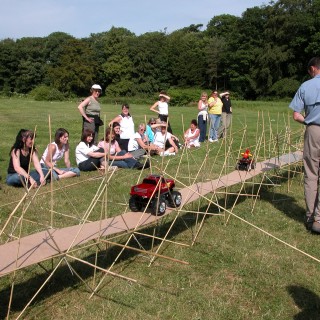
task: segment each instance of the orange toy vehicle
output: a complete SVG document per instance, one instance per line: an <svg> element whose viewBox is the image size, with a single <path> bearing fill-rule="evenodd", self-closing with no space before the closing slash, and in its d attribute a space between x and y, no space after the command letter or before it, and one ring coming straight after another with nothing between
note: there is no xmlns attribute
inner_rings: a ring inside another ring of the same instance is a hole
<svg viewBox="0 0 320 320"><path fill-rule="evenodd" d="M250 171L250 170L255 168L255 162L252 158L253 155L251 154L249 149L246 149L245 152L241 153L242 157L242 158L239 159L237 164L236 165L235 169L237 170L246 171Z"/></svg>

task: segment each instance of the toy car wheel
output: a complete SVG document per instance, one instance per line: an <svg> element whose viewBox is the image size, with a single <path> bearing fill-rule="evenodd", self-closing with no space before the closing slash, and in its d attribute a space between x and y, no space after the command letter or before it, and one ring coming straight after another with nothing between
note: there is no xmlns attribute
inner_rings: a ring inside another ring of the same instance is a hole
<svg viewBox="0 0 320 320"><path fill-rule="evenodd" d="M240 166L238 162L235 167L235 170L239 170L240 168Z"/></svg>
<svg viewBox="0 0 320 320"><path fill-rule="evenodd" d="M170 207L179 207L181 205L182 201L182 196L180 192L176 191L172 191L168 196L168 203Z"/></svg>
<svg viewBox="0 0 320 320"><path fill-rule="evenodd" d="M255 161L254 163L253 161L251 164L251 169L255 169L256 165Z"/></svg>
<svg viewBox="0 0 320 320"><path fill-rule="evenodd" d="M165 197L161 196L160 195L159 201L156 197L154 200L153 212L155 215L159 215L159 216L164 214L166 210L166 202Z"/></svg>
<svg viewBox="0 0 320 320"><path fill-rule="evenodd" d="M136 212L141 211L142 208L142 204L138 196L136 196L134 195L130 197L129 202L129 206L132 212Z"/></svg>

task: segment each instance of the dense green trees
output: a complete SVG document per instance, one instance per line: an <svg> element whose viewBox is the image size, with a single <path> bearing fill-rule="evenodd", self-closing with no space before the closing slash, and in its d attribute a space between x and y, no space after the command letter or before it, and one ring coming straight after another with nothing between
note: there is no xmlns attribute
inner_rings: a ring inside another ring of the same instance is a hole
<svg viewBox="0 0 320 320"><path fill-rule="evenodd" d="M87 38L79 39L62 32L56 32L44 38L23 38L18 40L4 39L0 41L0 91L6 94L11 92L28 93L37 87L57 89L64 95L86 95L91 84L97 82L105 88L107 96L128 96L145 94L150 95L162 89L194 87L231 90L239 97L250 99L265 97L287 97L292 95L301 81L308 79L305 66L310 57L320 54L320 0L279 0L260 7L249 8L239 17L226 14L213 17L204 30L201 24L186 27L168 34L166 31L150 32L138 36L124 28L112 28L108 31L91 35Z"/></svg>

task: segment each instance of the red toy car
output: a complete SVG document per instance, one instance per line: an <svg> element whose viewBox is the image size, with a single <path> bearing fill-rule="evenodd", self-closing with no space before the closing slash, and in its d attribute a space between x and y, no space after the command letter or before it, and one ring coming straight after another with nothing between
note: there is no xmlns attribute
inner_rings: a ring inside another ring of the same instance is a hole
<svg viewBox="0 0 320 320"><path fill-rule="evenodd" d="M252 154L251 154L249 149L246 149L246 151L242 153L241 152L242 158L239 159L237 164L236 165L235 169L237 170L248 171L255 168L255 162L253 158L252 160Z"/></svg>
<svg viewBox="0 0 320 320"><path fill-rule="evenodd" d="M159 215L163 215L165 213L167 205L175 208L180 206L182 201L182 197L180 192L173 190L175 183L173 179L166 179L159 175L150 175L143 179L142 183L131 187L130 197L129 202L129 206L132 212L142 211L140 210L147 205L148 205L151 210L153 214Z"/></svg>

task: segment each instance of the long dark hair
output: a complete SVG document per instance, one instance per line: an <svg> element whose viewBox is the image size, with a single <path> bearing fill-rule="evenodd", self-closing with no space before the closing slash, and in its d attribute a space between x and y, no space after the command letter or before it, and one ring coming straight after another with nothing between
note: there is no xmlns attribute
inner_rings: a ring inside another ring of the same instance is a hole
<svg viewBox="0 0 320 320"><path fill-rule="evenodd" d="M23 148L24 148L26 139L29 137L34 138L34 134L33 131L26 129L20 129L20 130L17 135L16 138L15 142L11 148L9 155L11 155L12 150L14 150L14 153ZM35 151L35 144L33 147ZM31 150L31 148L29 148L29 153Z"/></svg>
<svg viewBox="0 0 320 320"><path fill-rule="evenodd" d="M87 143L87 137L92 135L93 139L92 140L90 144L89 142L89 144L90 148L93 144L94 142L94 135L95 135L93 131L88 129L84 129L82 133L81 140L81 141L86 143L87 145L88 141Z"/></svg>
<svg viewBox="0 0 320 320"><path fill-rule="evenodd" d="M66 129L62 128L60 128L58 129L57 130L55 134L55 142L58 146L60 143L60 139L63 135L68 134L69 137L69 133Z"/></svg>

